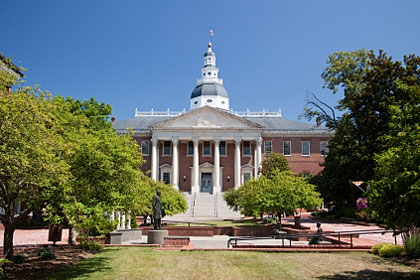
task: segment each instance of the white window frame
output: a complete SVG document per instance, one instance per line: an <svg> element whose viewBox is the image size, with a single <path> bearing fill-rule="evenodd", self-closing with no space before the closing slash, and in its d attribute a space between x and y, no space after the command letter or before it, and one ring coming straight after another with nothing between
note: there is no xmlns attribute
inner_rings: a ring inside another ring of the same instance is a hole
<svg viewBox="0 0 420 280"><path fill-rule="evenodd" d="M272 147L272 141L264 141L264 153L273 152ZM269 145L269 152L268 149L268 143Z"/></svg>
<svg viewBox="0 0 420 280"><path fill-rule="evenodd" d="M211 141L203 141L202 144L202 155L208 157L212 156L212 145ZM205 143L209 143L209 154L206 154L204 153L205 149Z"/></svg>
<svg viewBox="0 0 420 280"><path fill-rule="evenodd" d="M172 145L171 141L163 141L163 142L162 146L163 144L162 155L165 156L171 156L172 154ZM165 143L169 143L169 153L165 153Z"/></svg>
<svg viewBox="0 0 420 280"><path fill-rule="evenodd" d="M243 141L242 144L242 156L251 156L251 145L250 141ZM245 151L245 143L248 143L249 147L249 154L247 154L243 151Z"/></svg>
<svg viewBox="0 0 420 280"><path fill-rule="evenodd" d="M163 181L164 175L164 173L169 173L169 181L170 179L169 186L172 182L171 183L172 177L172 166L168 164L163 164L165 165L160 166L160 181L163 182L165 181Z"/></svg>
<svg viewBox="0 0 420 280"><path fill-rule="evenodd" d="M292 143L289 139L288 141L283 141L283 155L286 156L291 156L292 154ZM285 151L285 144L288 143L289 143L289 154L286 154Z"/></svg>
<svg viewBox="0 0 420 280"><path fill-rule="evenodd" d="M141 143L141 151L143 156L149 156L150 150L150 145L148 140L142 140ZM147 145L147 153L145 153L143 148L143 144Z"/></svg>
<svg viewBox="0 0 420 280"><path fill-rule="evenodd" d="M320 154L322 157L326 157L328 155L329 151L329 142L327 141L320 141ZM322 145L326 143L325 148L324 150L322 146ZM326 150L325 154L324 152L323 154L323 150L325 151Z"/></svg>
<svg viewBox="0 0 420 280"><path fill-rule="evenodd" d="M305 141L301 141L301 155L306 157L310 156L310 141L306 140ZM304 154L304 144L307 143L308 145L308 154Z"/></svg>

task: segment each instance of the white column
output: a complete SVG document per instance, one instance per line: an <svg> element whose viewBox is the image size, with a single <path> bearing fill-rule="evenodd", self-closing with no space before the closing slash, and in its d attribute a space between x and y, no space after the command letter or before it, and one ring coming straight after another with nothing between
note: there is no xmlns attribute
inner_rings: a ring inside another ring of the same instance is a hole
<svg viewBox="0 0 420 280"><path fill-rule="evenodd" d="M235 149L234 168L234 186L236 190L241 184L240 176L241 174L241 153L240 148L241 140L239 139L235 139Z"/></svg>
<svg viewBox="0 0 420 280"><path fill-rule="evenodd" d="M194 152L193 155L193 181L191 191L192 193L197 192L198 192L199 188L199 148L198 150L199 143L199 139L193 139L194 148L193 151Z"/></svg>
<svg viewBox="0 0 420 280"><path fill-rule="evenodd" d="M131 227L131 217L130 213L127 213L127 224L126 229L129 229L130 231Z"/></svg>
<svg viewBox="0 0 420 280"><path fill-rule="evenodd" d="M117 230L120 230L121 228L121 216L119 211L116 211L117 221L118 221Z"/></svg>
<svg viewBox="0 0 420 280"><path fill-rule="evenodd" d="M177 190L179 189L179 169L178 150L178 139L172 139L173 146L172 153L172 183L173 187Z"/></svg>
<svg viewBox="0 0 420 280"><path fill-rule="evenodd" d="M262 140L260 137L256 142L257 156L258 170L261 166L262 159L261 150Z"/></svg>
<svg viewBox="0 0 420 280"><path fill-rule="evenodd" d="M258 162L257 145L257 141L255 141L254 152L254 178L258 178L259 166Z"/></svg>
<svg viewBox="0 0 420 280"><path fill-rule="evenodd" d="M120 222L121 227L120 228L124 230L126 229L126 223L125 214L123 211L123 214L121 216L121 224Z"/></svg>
<svg viewBox="0 0 420 280"><path fill-rule="evenodd" d="M220 191L220 154L219 149L220 139L214 139L214 164L213 189L213 193L219 193Z"/></svg>
<svg viewBox="0 0 420 280"><path fill-rule="evenodd" d="M151 177L153 180L157 180L157 161L158 157L157 150L157 145L158 141L157 139L153 139L151 140L152 144L152 149L151 166Z"/></svg>

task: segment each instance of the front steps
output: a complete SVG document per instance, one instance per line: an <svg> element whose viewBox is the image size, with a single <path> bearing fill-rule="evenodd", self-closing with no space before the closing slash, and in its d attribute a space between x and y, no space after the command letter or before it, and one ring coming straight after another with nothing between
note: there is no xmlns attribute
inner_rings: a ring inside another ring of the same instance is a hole
<svg viewBox="0 0 420 280"><path fill-rule="evenodd" d="M193 219L197 220L216 219L238 219L244 216L237 211L230 209L223 198L223 193L218 193L214 194L201 192L191 194L185 192L183 197L187 200L188 210L184 213L179 214L167 217L168 220L189 221Z"/></svg>

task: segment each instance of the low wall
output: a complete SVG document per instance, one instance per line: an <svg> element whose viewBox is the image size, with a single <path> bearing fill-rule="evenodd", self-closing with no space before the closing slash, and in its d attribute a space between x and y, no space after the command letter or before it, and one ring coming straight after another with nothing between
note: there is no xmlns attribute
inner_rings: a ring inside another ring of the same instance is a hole
<svg viewBox="0 0 420 280"><path fill-rule="evenodd" d="M142 230L141 228L139 229L133 229L117 230L110 233L109 234L109 244L122 244L122 242L130 240L141 239L142 237Z"/></svg>
<svg viewBox="0 0 420 280"><path fill-rule="evenodd" d="M184 226L174 226L170 227L164 227L162 228L168 230L170 236L214 236L213 227L201 226L190 226L192 227ZM149 230L153 229L153 227L144 227L143 230L143 235L147 235Z"/></svg>
<svg viewBox="0 0 420 280"><path fill-rule="evenodd" d="M87 237L76 237L76 242L81 242L83 240L87 239L87 240L101 244L109 244L110 239L108 238L110 237L102 237L94 236L91 236Z"/></svg>

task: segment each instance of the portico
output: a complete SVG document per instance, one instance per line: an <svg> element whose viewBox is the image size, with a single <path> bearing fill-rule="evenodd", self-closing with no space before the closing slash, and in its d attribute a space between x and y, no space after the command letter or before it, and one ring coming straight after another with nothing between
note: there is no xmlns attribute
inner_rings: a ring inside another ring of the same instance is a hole
<svg viewBox="0 0 420 280"><path fill-rule="evenodd" d="M212 139L204 137L179 137L171 139L163 136L158 138L152 138L151 165L151 179L164 181L168 179L175 189L180 190L180 180L186 181L188 177L191 183L189 192L193 193L200 192L219 193L223 191L223 181L231 182L235 188L238 188L243 182L251 177L258 177L258 169L262 160L261 153L261 138L250 138L216 137ZM187 151L192 141L192 155L186 155L192 157L192 163L189 167L189 172L180 169L179 155L181 145ZM159 146L164 146L167 141L171 141L171 154L167 155L159 154ZM224 174L225 166L221 164L221 157L224 157L224 164L233 166L233 172ZM166 157L171 157L171 164L163 164L159 166L159 157ZM227 157L226 146L234 146L234 156ZM211 154L205 154L204 150L204 146L210 146ZM220 143L224 144L222 156L220 150ZM242 159L253 164L242 164ZM251 149L255 150L251 155ZM248 142L249 144L249 153L248 150ZM244 148L246 152L244 155ZM164 174L171 173L168 175Z"/></svg>

